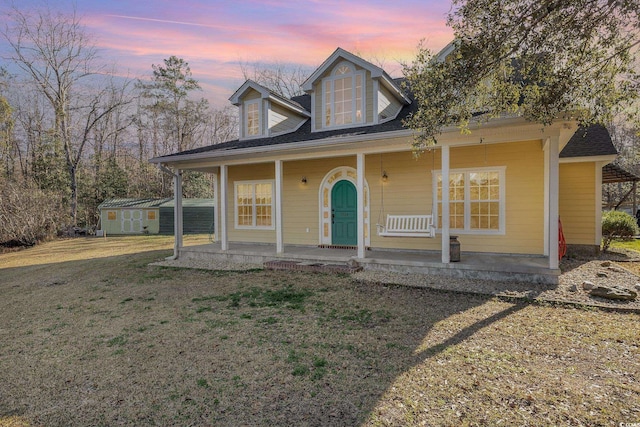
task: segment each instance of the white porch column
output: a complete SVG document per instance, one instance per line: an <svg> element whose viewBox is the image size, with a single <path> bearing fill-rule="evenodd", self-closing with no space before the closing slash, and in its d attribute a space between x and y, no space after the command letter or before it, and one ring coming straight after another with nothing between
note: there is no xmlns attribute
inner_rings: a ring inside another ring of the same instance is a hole
<svg viewBox="0 0 640 427"><path fill-rule="evenodd" d="M179 251L183 245L183 220L182 197L182 170L176 170L174 176L174 254L179 257Z"/></svg>
<svg viewBox="0 0 640 427"><path fill-rule="evenodd" d="M282 160L276 160L275 163L275 218L276 244L276 253L280 254L283 253L283 210L282 206L283 172L283 164Z"/></svg>
<svg viewBox="0 0 640 427"><path fill-rule="evenodd" d="M219 208L218 210L220 200L219 193L219 183L218 174L214 172L213 177L214 201L214 222L213 233L214 237L213 242L219 242Z"/></svg>
<svg viewBox="0 0 640 427"><path fill-rule="evenodd" d="M549 140L548 137L543 146L544 162L544 177L543 181L544 203L544 218L543 229L544 237L543 244L544 256L549 256L549 199L550 201L549 192L549 157L548 153L549 147Z"/></svg>
<svg viewBox="0 0 640 427"><path fill-rule="evenodd" d="M549 266L550 269L559 269L559 264L558 256L559 252L558 246L559 240L558 224L559 218L559 136L553 136L548 139L547 148L545 153L548 160L548 222Z"/></svg>
<svg viewBox="0 0 640 427"><path fill-rule="evenodd" d="M595 239L594 244L599 248L602 242L602 178L603 168L607 162L595 162L595 181L596 186L595 191L596 196L595 201ZM635 215L636 204L635 197L635 187L636 183L634 181L633 186L634 193L633 202L633 209L632 214Z"/></svg>
<svg viewBox="0 0 640 427"><path fill-rule="evenodd" d="M221 248L224 252L229 249L229 246L227 232L227 191L228 173L228 169L227 165L222 165L220 168L220 205L219 210L220 226L219 224L220 236Z"/></svg>
<svg viewBox="0 0 640 427"><path fill-rule="evenodd" d="M365 157L363 153L357 153L357 177L356 181L357 197L357 257L361 259L365 258L365 231L364 210L365 202L364 187L365 165Z"/></svg>
<svg viewBox="0 0 640 427"><path fill-rule="evenodd" d="M442 220L440 225L441 229L441 255L442 263L446 264L450 263L450 244L449 240L450 232L450 212L449 205L450 201L449 194L450 155L450 147L443 144L441 153L442 189Z"/></svg>

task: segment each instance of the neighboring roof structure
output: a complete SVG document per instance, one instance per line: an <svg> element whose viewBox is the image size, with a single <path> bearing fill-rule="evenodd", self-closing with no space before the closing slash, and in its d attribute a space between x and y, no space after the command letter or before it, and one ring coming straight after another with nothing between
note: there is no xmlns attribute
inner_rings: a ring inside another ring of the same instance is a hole
<svg viewBox="0 0 640 427"><path fill-rule="evenodd" d="M153 208L158 207L164 203L173 200L170 198L115 198L113 199L107 199L102 202L98 207L98 209L111 208Z"/></svg>
<svg viewBox="0 0 640 427"><path fill-rule="evenodd" d="M603 125L592 125L586 128L581 127L577 130L560 153L559 158L578 157L584 157L614 155L618 154L613 144L608 130Z"/></svg>
<svg viewBox="0 0 640 427"><path fill-rule="evenodd" d="M187 199L182 199L182 204L183 208L202 207L207 208L211 208L215 205L215 200L210 198L191 198ZM162 208L172 208L176 205L174 199L170 199L159 206Z"/></svg>
<svg viewBox="0 0 640 427"><path fill-rule="evenodd" d="M625 170L619 166L614 164L608 164L603 167L602 180L603 183L634 182L640 181L640 177L632 173Z"/></svg>

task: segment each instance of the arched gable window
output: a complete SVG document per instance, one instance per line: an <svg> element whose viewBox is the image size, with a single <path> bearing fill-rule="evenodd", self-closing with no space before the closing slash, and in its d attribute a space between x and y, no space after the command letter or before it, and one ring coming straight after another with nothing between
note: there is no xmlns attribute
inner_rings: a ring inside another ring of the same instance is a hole
<svg viewBox="0 0 640 427"><path fill-rule="evenodd" d="M364 122L364 94L363 89L364 75L364 71L356 71L355 67L351 64L343 61L335 66L330 76L323 79L324 119L323 127L343 126Z"/></svg>

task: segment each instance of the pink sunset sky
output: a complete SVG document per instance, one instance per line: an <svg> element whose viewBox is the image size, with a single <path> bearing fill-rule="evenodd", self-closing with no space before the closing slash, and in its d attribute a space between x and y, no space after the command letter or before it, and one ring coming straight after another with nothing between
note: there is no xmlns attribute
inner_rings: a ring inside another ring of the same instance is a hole
<svg viewBox="0 0 640 427"><path fill-rule="evenodd" d="M382 65L393 77L401 75L400 62L409 61L414 57L420 39L430 49L439 50L452 39L452 30L445 25L446 15L451 6L450 1L424 0L398 0L394 1L364 0L351 1L315 0L240 0L236 1L194 0L171 1L167 0L78 0L75 7L88 33L93 34L103 60L116 66L119 73L136 78L151 76L152 64L162 64L163 59L175 54L189 63L194 78L202 84L204 96L216 106L223 106L244 80L240 63L280 63L304 66L311 71L339 47ZM49 7L54 10L71 11L74 5L68 1L48 0ZM23 0L19 2L19 9L41 6L41 1Z"/></svg>

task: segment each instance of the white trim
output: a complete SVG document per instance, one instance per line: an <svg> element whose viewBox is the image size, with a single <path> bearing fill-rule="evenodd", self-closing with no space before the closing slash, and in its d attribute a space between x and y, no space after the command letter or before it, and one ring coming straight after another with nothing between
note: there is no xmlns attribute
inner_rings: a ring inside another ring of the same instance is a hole
<svg viewBox="0 0 640 427"><path fill-rule="evenodd" d="M275 230L276 227L275 222L275 199L274 195L275 191L275 180L244 180L242 181L234 181L234 225L235 229L244 230ZM256 213L255 188L256 184L264 184L266 183L271 184L271 225L267 226L260 226L256 225ZM253 225L248 226L246 225L238 225L238 208L237 199L238 201L237 189L238 185L252 185L254 190L253 189L252 216L253 214L252 223Z"/></svg>
<svg viewBox="0 0 640 427"><path fill-rule="evenodd" d="M288 152L313 149L328 148L334 145L343 150L346 143L371 143L377 141L398 138L413 137L413 131L409 129L369 134L359 133L335 136L320 139L300 141L287 144L279 144L228 150L207 151L190 154L182 154L158 157L150 159L149 163L162 163L167 164L185 161L203 161L213 160L215 165L219 165L224 157L225 163L230 164L226 159L230 157L237 157L252 156L256 154L267 156L276 156L280 158ZM458 127L449 127L443 130L439 140L440 145L462 146L471 145L477 145L481 137L485 144L501 143L505 142L512 143L547 138L540 134L540 125L527 123L521 118L506 118L493 121L467 135L461 135ZM392 146L388 144L365 151L365 148L360 148L358 152L373 153L395 151L412 151L412 145L403 140L401 145ZM240 163L251 162L254 158L240 159ZM274 159L254 161L256 163L265 163ZM292 160L296 155L291 153L287 159ZM307 159L308 155L303 155L298 158ZM552 131L551 126L547 130Z"/></svg>
<svg viewBox="0 0 640 427"><path fill-rule="evenodd" d="M563 164L564 163L568 163L591 162L605 162L604 165L613 162L617 157L617 155L603 155L599 156L583 156L579 157L559 158L559 163Z"/></svg>
<svg viewBox="0 0 640 427"><path fill-rule="evenodd" d="M273 136L270 129L269 123L269 113L271 110L271 103L269 99L265 99L262 103L264 107L260 115L262 122L260 123L265 125L260 127L260 130L264 132L264 137L269 137Z"/></svg>
<svg viewBox="0 0 640 427"><path fill-rule="evenodd" d="M354 64L346 61L342 61L335 64L331 73L320 81L320 91L322 98L322 118L321 127L323 130L356 127L361 124L366 124L367 111L366 110L366 72L363 70L357 70ZM352 93L351 102L351 122L338 125L335 124L335 80L351 78L351 89ZM356 92L357 76L360 76L361 82L361 119L357 120L356 97ZM325 84L330 83L330 97L331 113L329 126L325 123L326 115L326 95ZM350 72L345 74L336 74L336 71L343 66L349 67Z"/></svg>
<svg viewBox="0 0 640 427"><path fill-rule="evenodd" d="M319 244L323 244L328 245L332 244L331 225L331 192L335 184L341 180L347 180L353 184L357 190L357 170L351 167L346 166L342 166L333 169L324 176L319 187L318 196L319 241ZM364 220L364 246L370 246L370 194L369 185L363 176L364 196ZM325 194L327 199L325 204Z"/></svg>
<svg viewBox="0 0 640 427"><path fill-rule="evenodd" d="M602 241L602 187L602 174L603 166L609 163L601 162L596 162L595 165L595 232L595 239L594 244L600 248Z"/></svg>
<svg viewBox="0 0 640 427"><path fill-rule="evenodd" d="M218 173L212 174L214 194L214 231L213 229L214 235L213 242L219 242L220 240L219 234L220 230L219 223L219 184Z"/></svg>
<svg viewBox="0 0 640 427"><path fill-rule="evenodd" d="M488 167L449 169L449 175L459 173L465 175L464 199L464 210L465 214L464 219L464 229L456 229L449 227L450 232L457 234L470 235L506 235L506 166L494 166ZM498 172L499 176L499 226L498 230L481 229L472 229L470 222L471 215L470 202L471 204L468 174L475 172ZM438 231L442 231L439 227L437 214L438 210L437 187L438 182L437 178L439 174L443 174L441 170L433 170L433 177L432 181L433 189L433 199L435 202L434 223ZM445 182L443 177L443 187L442 191L444 200L445 193L444 186ZM444 221L444 203L443 205L443 223ZM447 190L447 200L448 198L448 188Z"/></svg>
<svg viewBox="0 0 640 427"><path fill-rule="evenodd" d="M305 92L309 92L313 90L313 85L326 71L330 67L340 58L358 66L370 72L373 78L381 77L385 74L384 70L361 58L341 48L337 48L303 83L301 87Z"/></svg>
<svg viewBox="0 0 640 427"><path fill-rule="evenodd" d="M441 158L442 190L442 215L441 238L441 260L444 265L450 263L450 243L449 241L450 233L449 214L450 216L449 205L450 202L449 197L450 161L450 147L446 145L442 147ZM437 211L435 216L437 221ZM437 203L435 205L437 209Z"/></svg>
<svg viewBox="0 0 640 427"><path fill-rule="evenodd" d="M229 245L227 229L227 207L228 199L227 195L228 187L228 165L220 165L220 201L221 199L220 208L220 234L221 248L224 252L229 249Z"/></svg>
<svg viewBox="0 0 640 427"><path fill-rule="evenodd" d="M364 183L365 171L365 156L361 153L357 153L357 182L356 186L357 194L357 252L359 260L365 258L366 245L365 240L365 209L366 205L365 200L365 187Z"/></svg>
<svg viewBox="0 0 640 427"><path fill-rule="evenodd" d="M549 268L554 270L559 268L559 260L558 258L559 250L558 246L559 242L558 225L559 213L559 164L558 160L559 148L559 137L552 135L549 139L548 150L546 153L549 159L549 179L548 183L549 189L549 252Z"/></svg>
<svg viewBox="0 0 640 427"><path fill-rule="evenodd" d="M183 220L182 197L183 196L182 189L182 170L176 170L174 176L174 247L174 253L179 255L179 251L183 246Z"/></svg>
<svg viewBox="0 0 640 427"><path fill-rule="evenodd" d="M280 254L284 252L283 245L283 203L282 199L283 183L283 162L280 160L275 160L275 185L272 192L275 193L275 218L276 240L276 253Z"/></svg>
<svg viewBox="0 0 640 427"><path fill-rule="evenodd" d="M286 102L285 100L270 94L268 98L271 102L274 102L285 108L289 110L297 113L307 118L311 117L310 116L310 112L301 107L297 105L290 102Z"/></svg>
<svg viewBox="0 0 640 427"><path fill-rule="evenodd" d="M549 256L549 208L549 158L548 154L549 138L544 141L543 148L544 167L543 176L543 198L544 196L543 205L544 212L543 227L544 236L543 241L543 255Z"/></svg>
<svg viewBox="0 0 640 427"><path fill-rule="evenodd" d="M242 118L243 122L244 134L243 140L252 139L263 137L264 132L263 129L264 120L263 113L262 99L254 99L243 102L243 110L244 112ZM249 109L248 107L255 104L258 106L258 133L254 135L249 135L248 119Z"/></svg>
<svg viewBox="0 0 640 427"><path fill-rule="evenodd" d="M316 130L316 96L315 92L311 92L311 132L315 132Z"/></svg>
<svg viewBox="0 0 640 427"><path fill-rule="evenodd" d="M373 108L373 124L375 125L379 124L378 98L379 86L379 81L377 80L373 80L373 98L372 102Z"/></svg>
<svg viewBox="0 0 640 427"><path fill-rule="evenodd" d="M266 98L270 96L270 92L268 89L254 81L249 79L244 82L234 93L230 98L229 96L229 101L234 105L239 105L242 103L241 99L244 95L249 89L253 89L260 94L261 98Z"/></svg>

